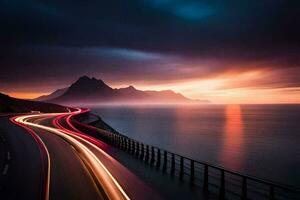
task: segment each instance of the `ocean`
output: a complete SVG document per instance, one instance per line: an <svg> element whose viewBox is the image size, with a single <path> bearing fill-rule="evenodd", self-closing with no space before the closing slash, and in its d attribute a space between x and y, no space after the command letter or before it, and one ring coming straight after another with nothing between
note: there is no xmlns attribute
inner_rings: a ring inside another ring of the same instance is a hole
<svg viewBox="0 0 300 200"><path fill-rule="evenodd" d="M153 106L137 105L135 106L101 106L92 108L92 111L100 116L105 121L118 131L134 139L201 161L205 161L215 165L221 166L231 170L281 183L300 187L300 105L195 105Z"/></svg>

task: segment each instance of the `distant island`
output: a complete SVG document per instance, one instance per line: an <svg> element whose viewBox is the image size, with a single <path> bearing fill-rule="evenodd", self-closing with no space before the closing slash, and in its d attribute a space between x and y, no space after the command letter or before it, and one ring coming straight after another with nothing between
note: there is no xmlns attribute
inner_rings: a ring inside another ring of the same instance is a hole
<svg viewBox="0 0 300 200"><path fill-rule="evenodd" d="M171 90L155 91L145 91L139 90L131 86L124 88L116 89L109 86L103 81L101 79L91 78L87 76L82 76L75 82L70 86L65 88L59 89L48 95L43 95L33 100L38 101L44 101L54 103L65 104L69 105L80 104L133 104L137 103L140 104L180 104L195 103L193 104L202 103L210 103L206 100L196 100L190 99L182 95Z"/></svg>

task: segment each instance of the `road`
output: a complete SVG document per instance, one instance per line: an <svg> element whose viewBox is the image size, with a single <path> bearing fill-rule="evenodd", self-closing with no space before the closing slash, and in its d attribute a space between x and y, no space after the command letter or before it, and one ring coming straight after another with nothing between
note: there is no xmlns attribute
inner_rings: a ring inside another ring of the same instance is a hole
<svg viewBox="0 0 300 200"><path fill-rule="evenodd" d="M29 134L23 134L27 137L31 136L34 140L36 148L35 153L39 158L33 159L39 162L39 167L41 171L38 178L40 182L36 181L36 183L30 185L41 185L37 192L40 196L33 197L28 199L118 199L122 200L133 199L160 199L160 196L129 170L118 161L105 152L110 147L106 144L87 136L68 125L66 120L69 117L83 111L78 109L77 111L68 113L34 114L18 116L10 120L26 129ZM30 154L30 161L23 161L26 167L32 161Z"/></svg>
<svg viewBox="0 0 300 200"><path fill-rule="evenodd" d="M36 127L32 127L32 129L41 139L44 143L49 153L50 165L50 170L49 195L50 199L105 199L92 178L75 149L67 141L55 134L45 129ZM50 117L33 117L35 118L30 118L30 122L38 124L44 123L44 121L50 120Z"/></svg>
<svg viewBox="0 0 300 200"><path fill-rule="evenodd" d="M0 117L0 151L1 155L0 160L0 195L1 199L41 199L43 195L42 192L43 190L41 182L42 180L42 161L38 144L35 141L30 134L24 133L24 129L20 127L16 126L10 122L8 117Z"/></svg>
<svg viewBox="0 0 300 200"><path fill-rule="evenodd" d="M170 199L207 199L199 189L195 189L189 185L178 180L160 173L129 154L113 147L78 130L72 124L70 118L75 115L87 112L87 110L79 109L75 111L63 113L52 113L24 114L9 119L14 123L9 123L8 117L0 118L0 133L5 133L0 138L0 144L3 138L7 141L0 147L0 166L9 165L9 169L5 176L0 176L0 197L4 199L28 199L32 200L39 199L81 199L85 200L102 199L120 200L137 199L149 200ZM11 159L7 161L7 152L10 152ZM1 131L4 126L5 131ZM5 171L5 167L0 169Z"/></svg>

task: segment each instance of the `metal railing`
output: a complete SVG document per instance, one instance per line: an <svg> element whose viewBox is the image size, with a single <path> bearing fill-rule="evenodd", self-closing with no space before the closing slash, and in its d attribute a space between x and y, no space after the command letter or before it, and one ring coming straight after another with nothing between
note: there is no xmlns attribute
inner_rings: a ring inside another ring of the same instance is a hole
<svg viewBox="0 0 300 200"><path fill-rule="evenodd" d="M103 122L104 126L108 126L110 131L89 127L77 121L78 119L73 121L74 125L79 129L95 137L120 149L125 151L153 167L167 174L177 177L182 181L187 182L193 186L200 186L204 193L217 193L220 199L267 199L274 200L295 199L300 199L300 192L298 188L294 188L291 186L287 186L269 181L246 175L204 162L198 161L192 159L154 146L148 145L116 132L117 131L111 132L111 127ZM98 120L102 122L101 118Z"/></svg>

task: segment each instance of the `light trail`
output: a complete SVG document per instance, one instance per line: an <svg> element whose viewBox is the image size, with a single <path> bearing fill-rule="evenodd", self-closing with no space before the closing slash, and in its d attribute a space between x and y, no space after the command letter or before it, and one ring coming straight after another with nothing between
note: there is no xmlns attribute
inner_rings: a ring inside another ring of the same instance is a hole
<svg viewBox="0 0 300 200"><path fill-rule="evenodd" d="M111 160L114 160L111 156L101 149L102 148L107 148L108 145L94 138L89 136L90 135L85 134L74 127L71 122L71 117L72 117L80 113L88 112L90 110L88 109L84 109L86 110L80 109L79 109L75 112L74 113L76 114L69 115L71 114L60 115L54 118L52 122L54 126L61 130L63 130L68 133L71 133L87 140L91 143L95 145L96 145L96 147L97 151L101 151L102 154L106 154L104 155ZM65 117L66 116L66 122L69 127L75 131L73 131L64 127L59 121Z"/></svg>
<svg viewBox="0 0 300 200"><path fill-rule="evenodd" d="M78 155L84 162L91 171L98 182L101 186L107 197L112 200L128 200L130 199L119 183L105 166L91 150L87 146L87 144L97 150L103 155L108 158L113 159L104 151L100 148L94 144L94 139L86 135L69 130L62 127L56 128L51 127L31 122L28 121L35 118L46 117L62 117L68 115L75 115L77 114L88 111L79 109L78 110L70 113L62 113L40 114L20 116L13 119L16 122L21 124L38 128L48 131L57 135L62 138L75 148L78 153Z"/></svg>
<svg viewBox="0 0 300 200"><path fill-rule="evenodd" d="M32 130L26 126L22 123L17 120L18 119L18 115L17 117L14 117L10 118L10 121L25 129L33 138L35 140L39 147L39 149L41 153L41 158L43 167L42 168L42 172L44 175L45 180L42 180L43 183L45 187L42 192L43 192L42 196L43 196L42 198L46 200L49 200L50 182L50 170L51 166L50 157L48 150L46 146L40 137ZM44 159L47 161L46 166L44 166ZM44 168L46 168L46 172L45 173Z"/></svg>

